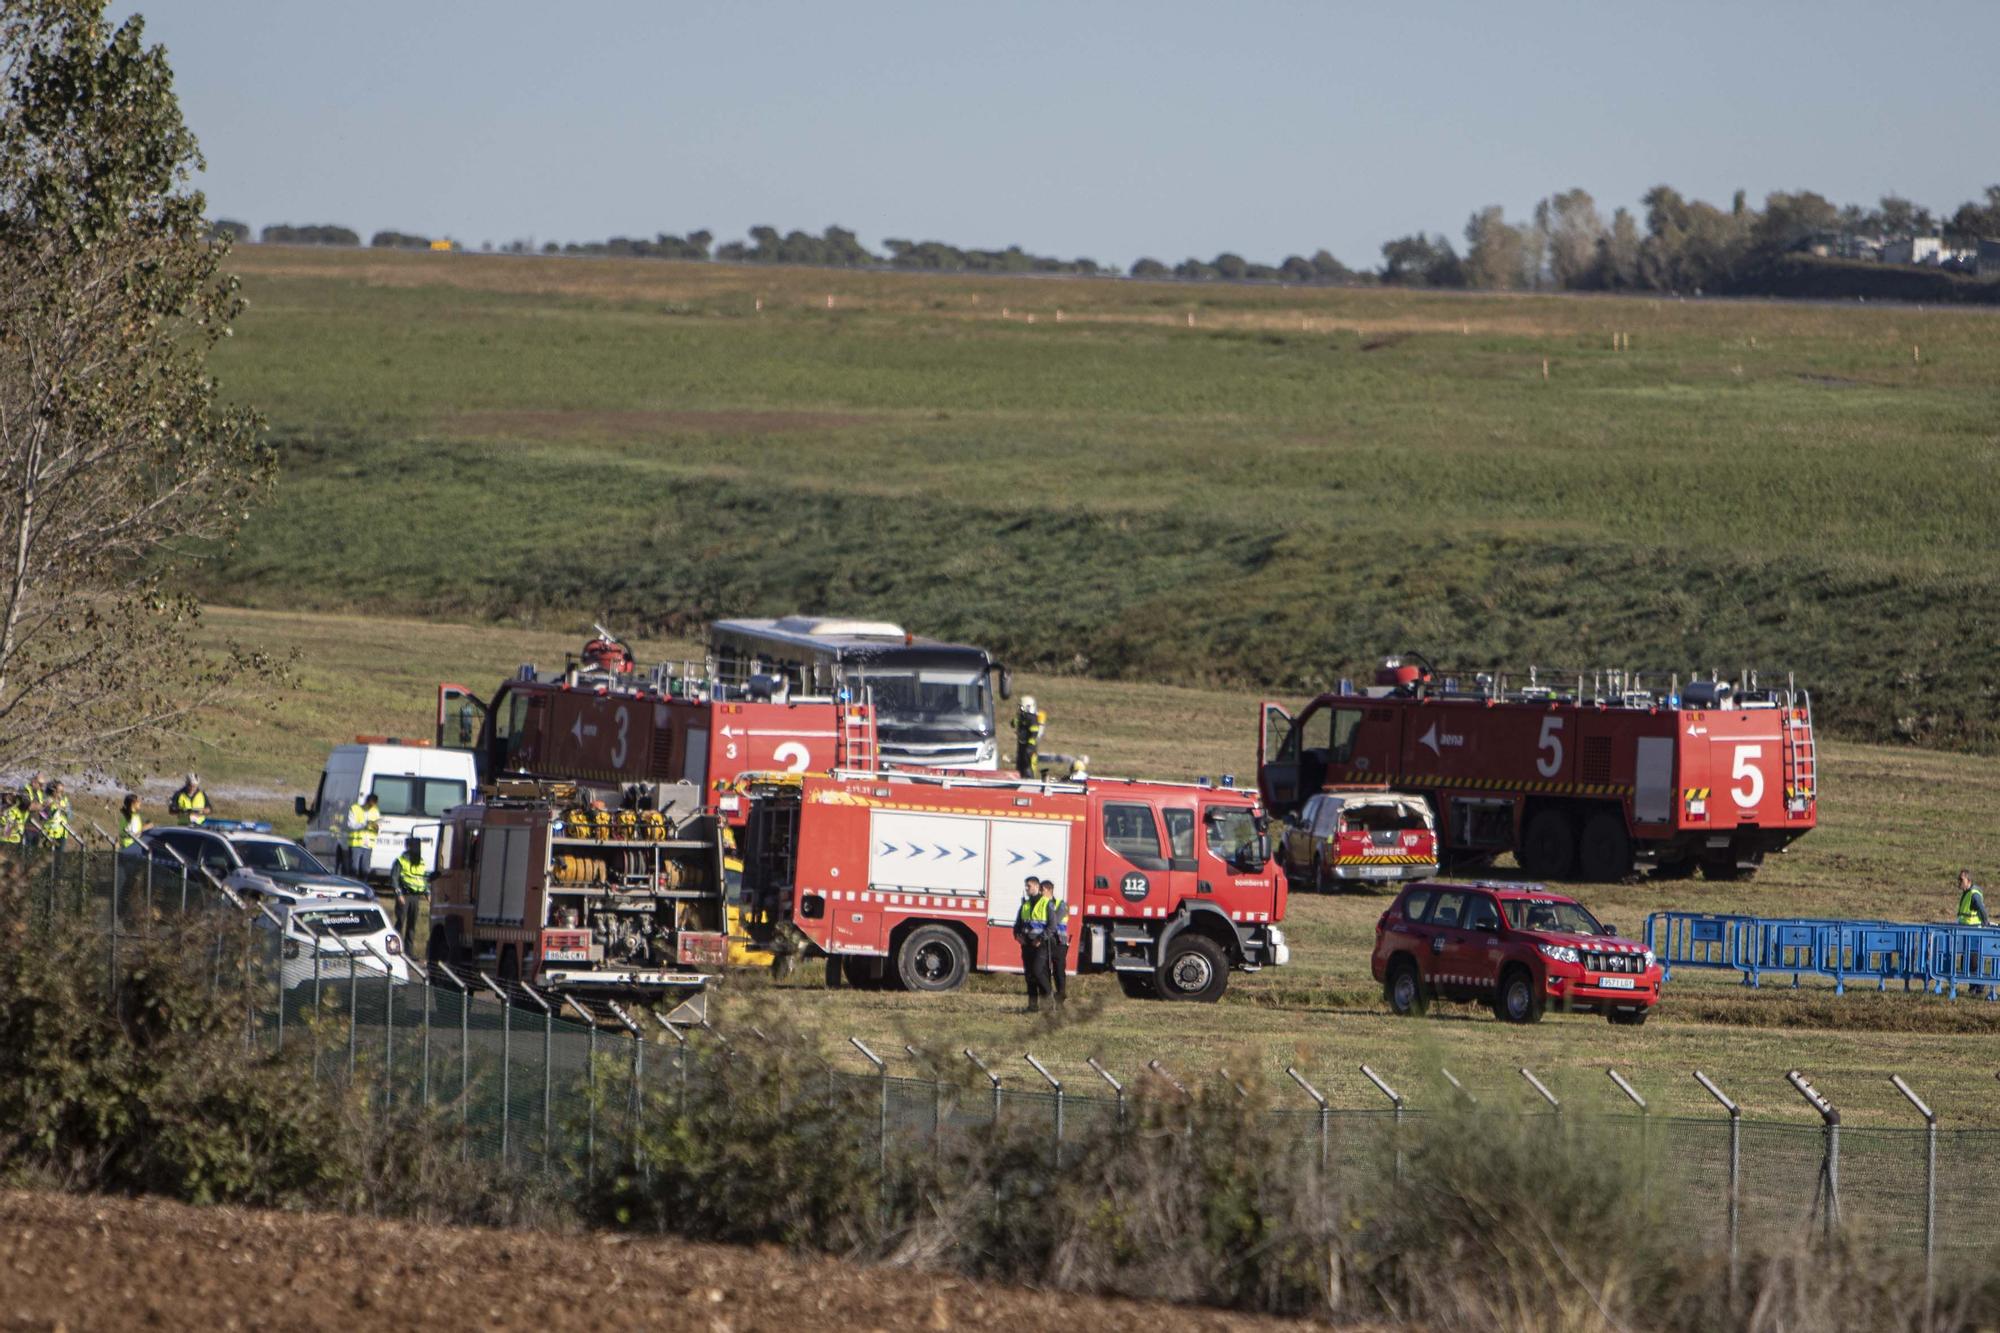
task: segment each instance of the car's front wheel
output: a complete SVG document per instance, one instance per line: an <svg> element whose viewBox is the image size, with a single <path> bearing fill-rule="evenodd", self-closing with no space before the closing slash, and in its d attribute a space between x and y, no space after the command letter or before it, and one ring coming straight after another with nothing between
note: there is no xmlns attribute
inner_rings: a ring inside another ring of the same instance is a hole
<svg viewBox="0 0 2000 1333"><path fill-rule="evenodd" d="M1516 1024L1531 1024L1539 1021L1543 1014L1543 1003L1532 974L1527 968L1516 966L1503 975L1495 1001L1495 1013L1503 1021Z"/></svg>

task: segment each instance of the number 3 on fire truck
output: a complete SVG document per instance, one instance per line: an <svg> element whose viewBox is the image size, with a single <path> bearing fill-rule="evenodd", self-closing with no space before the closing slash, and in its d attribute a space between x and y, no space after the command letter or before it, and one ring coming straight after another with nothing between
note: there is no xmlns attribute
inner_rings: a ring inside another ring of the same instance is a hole
<svg viewBox="0 0 2000 1333"><path fill-rule="evenodd" d="M1732 771L1732 780L1746 780L1747 786L1742 788L1731 787L1731 796L1737 805L1748 808L1758 805L1764 793L1764 776L1760 766L1756 762L1761 756L1761 745L1741 745L1736 748Z"/></svg>
<svg viewBox="0 0 2000 1333"><path fill-rule="evenodd" d="M1543 777L1554 777L1561 767L1563 750L1560 733L1563 721L1560 716L1550 715L1544 717L1538 748L1545 757L1537 759L1537 770Z"/></svg>
<svg viewBox="0 0 2000 1333"><path fill-rule="evenodd" d="M611 758L613 769L623 769L627 753L629 722L628 710L622 706L615 712L616 734L615 743Z"/></svg>

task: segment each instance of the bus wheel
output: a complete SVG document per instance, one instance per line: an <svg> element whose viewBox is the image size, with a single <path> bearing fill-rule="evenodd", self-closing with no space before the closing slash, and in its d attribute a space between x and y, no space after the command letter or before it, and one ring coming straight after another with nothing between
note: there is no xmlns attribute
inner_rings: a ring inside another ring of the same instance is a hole
<svg viewBox="0 0 2000 1333"><path fill-rule="evenodd" d="M963 985L970 970L971 962L964 938L949 927L933 924L919 927L904 938L896 954L896 971L904 987L912 992L938 992L954 990Z"/></svg>
<svg viewBox="0 0 2000 1333"><path fill-rule="evenodd" d="M1156 973L1160 995L1167 1000L1213 1003L1221 997L1228 980L1228 960L1221 946L1205 936L1188 931L1175 937L1167 947L1166 956Z"/></svg>

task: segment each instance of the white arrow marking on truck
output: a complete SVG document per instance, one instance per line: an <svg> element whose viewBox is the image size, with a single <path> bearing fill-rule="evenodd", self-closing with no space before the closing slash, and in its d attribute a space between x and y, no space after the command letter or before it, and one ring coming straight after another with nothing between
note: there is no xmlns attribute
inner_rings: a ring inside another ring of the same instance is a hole
<svg viewBox="0 0 2000 1333"><path fill-rule="evenodd" d="M1440 754L1437 738L1437 724L1434 722L1426 733L1420 739L1420 743L1433 750L1433 754Z"/></svg>

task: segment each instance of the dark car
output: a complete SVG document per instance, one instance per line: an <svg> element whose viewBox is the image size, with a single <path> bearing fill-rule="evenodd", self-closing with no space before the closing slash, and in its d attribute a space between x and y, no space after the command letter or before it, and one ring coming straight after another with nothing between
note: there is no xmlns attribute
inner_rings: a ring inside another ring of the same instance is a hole
<svg viewBox="0 0 2000 1333"><path fill-rule="evenodd" d="M178 876L182 862L192 871L204 871L246 899L324 897L374 898L374 891L359 881L334 873L297 842L271 834L186 827L148 829L140 838L151 853L156 875Z"/></svg>

